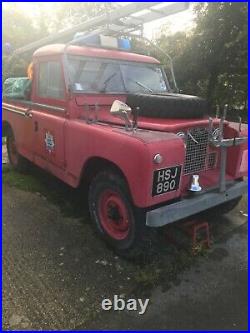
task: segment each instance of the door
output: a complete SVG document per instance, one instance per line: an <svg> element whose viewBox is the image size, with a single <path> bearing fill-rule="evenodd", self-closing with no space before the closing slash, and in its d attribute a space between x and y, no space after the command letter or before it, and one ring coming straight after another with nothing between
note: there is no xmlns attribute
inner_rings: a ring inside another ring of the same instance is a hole
<svg viewBox="0 0 250 333"><path fill-rule="evenodd" d="M32 120L33 115L31 110L30 107L28 107L24 117L22 117L22 124L21 129L22 127L21 139L21 143L23 151L23 154L31 160L33 160L33 143L34 129L33 118Z"/></svg>
<svg viewBox="0 0 250 333"><path fill-rule="evenodd" d="M33 116L31 111L30 106L26 101L18 101L20 100L10 103L3 103L3 110L6 109L7 116L6 119L8 119L11 124L14 134L17 147L19 153L27 158L32 161L33 159L33 144L34 140L33 135L34 134L33 127L33 121L32 116Z"/></svg>
<svg viewBox="0 0 250 333"><path fill-rule="evenodd" d="M64 141L65 139L64 134L66 117L66 110L65 87L63 76L62 65L59 60L49 60L40 62L36 66L38 74L36 80L36 94L32 111L34 127L34 147L35 159L39 158L49 162L45 165L49 168L49 164L64 169L65 167Z"/></svg>

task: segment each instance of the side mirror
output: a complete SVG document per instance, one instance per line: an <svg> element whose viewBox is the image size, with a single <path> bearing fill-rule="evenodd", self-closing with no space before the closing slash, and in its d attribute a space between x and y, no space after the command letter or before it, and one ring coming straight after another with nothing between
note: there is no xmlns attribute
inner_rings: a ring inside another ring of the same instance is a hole
<svg viewBox="0 0 250 333"><path fill-rule="evenodd" d="M115 100L112 105L110 111L111 114L125 121L126 130L127 129L132 128L132 124L129 118L130 113L131 115L132 110L129 106L121 101L117 100Z"/></svg>

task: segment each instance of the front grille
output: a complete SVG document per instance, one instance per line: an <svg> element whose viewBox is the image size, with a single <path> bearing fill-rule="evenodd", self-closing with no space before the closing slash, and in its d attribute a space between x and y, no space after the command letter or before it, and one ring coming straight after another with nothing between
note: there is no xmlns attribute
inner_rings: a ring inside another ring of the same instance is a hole
<svg viewBox="0 0 250 333"><path fill-rule="evenodd" d="M207 160L207 169L214 169L216 165L217 154L214 152L210 153L209 154Z"/></svg>
<svg viewBox="0 0 250 333"><path fill-rule="evenodd" d="M209 136L208 129L206 128L193 128L187 132L186 141L186 155L184 167L184 174L189 174L193 173L198 172L205 169L206 165L206 159L208 143Z"/></svg>

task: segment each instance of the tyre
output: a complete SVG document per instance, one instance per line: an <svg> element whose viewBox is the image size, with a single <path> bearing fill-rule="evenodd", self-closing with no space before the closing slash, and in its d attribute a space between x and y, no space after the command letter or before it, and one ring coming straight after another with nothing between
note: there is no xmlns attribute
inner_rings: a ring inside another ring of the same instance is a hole
<svg viewBox="0 0 250 333"><path fill-rule="evenodd" d="M128 258L134 258L140 256L143 252L145 245L143 237L146 229L145 222L145 214L140 210L135 208L132 203L126 183L122 177L112 172L100 172L93 180L90 185L89 192L89 206L90 214L96 229L101 238L105 240L107 244L111 246L118 254Z"/></svg>
<svg viewBox="0 0 250 333"><path fill-rule="evenodd" d="M202 118L208 114L208 107L207 102L203 99L196 96L192 96L188 95L171 93L164 94L128 94L126 102L131 108L140 107L139 114L140 116L154 118L161 118L165 119L170 118Z"/></svg>
<svg viewBox="0 0 250 333"><path fill-rule="evenodd" d="M15 137L13 131L10 129L7 134L6 140L7 152L10 165L16 170L20 172L26 172L28 169L28 161L18 153Z"/></svg>

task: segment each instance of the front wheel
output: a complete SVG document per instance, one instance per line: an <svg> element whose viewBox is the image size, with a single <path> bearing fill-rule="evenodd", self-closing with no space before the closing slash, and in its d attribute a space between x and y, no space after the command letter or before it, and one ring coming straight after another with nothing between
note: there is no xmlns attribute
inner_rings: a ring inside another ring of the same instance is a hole
<svg viewBox="0 0 250 333"><path fill-rule="evenodd" d="M120 176L111 172L101 172L95 177L91 183L89 191L89 206L90 214L99 235L114 249L121 255L129 257L133 257L140 253L143 231L145 224L144 214L135 208L131 201L128 189L124 179Z"/></svg>

